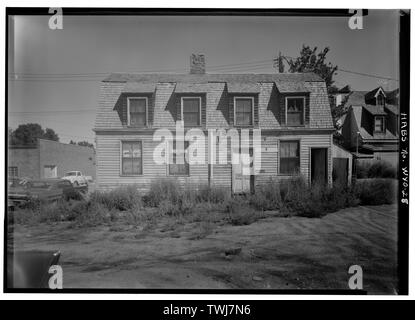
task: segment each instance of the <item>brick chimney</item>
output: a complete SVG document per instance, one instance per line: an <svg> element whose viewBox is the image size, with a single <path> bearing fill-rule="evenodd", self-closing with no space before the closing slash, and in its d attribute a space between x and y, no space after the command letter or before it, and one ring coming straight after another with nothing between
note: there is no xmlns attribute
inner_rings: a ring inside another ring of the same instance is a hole
<svg viewBox="0 0 415 320"><path fill-rule="evenodd" d="M204 54L192 54L190 57L190 74L205 74L205 58Z"/></svg>

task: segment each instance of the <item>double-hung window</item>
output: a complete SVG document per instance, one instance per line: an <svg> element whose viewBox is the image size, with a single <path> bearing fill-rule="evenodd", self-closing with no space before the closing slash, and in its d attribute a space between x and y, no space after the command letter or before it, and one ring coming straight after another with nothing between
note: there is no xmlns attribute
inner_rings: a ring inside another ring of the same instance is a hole
<svg viewBox="0 0 415 320"><path fill-rule="evenodd" d="M374 121L374 132L381 133L385 132L385 117L381 116L375 116Z"/></svg>
<svg viewBox="0 0 415 320"><path fill-rule="evenodd" d="M201 125L201 97L182 97L181 100L181 113L182 111L181 118L184 122L184 126L189 127L196 127Z"/></svg>
<svg viewBox="0 0 415 320"><path fill-rule="evenodd" d="M379 106L384 106L385 104L385 100L384 96L380 93L379 93L376 99L376 104Z"/></svg>
<svg viewBox="0 0 415 320"><path fill-rule="evenodd" d="M132 127L143 127L147 126L148 118L148 97L129 97L127 100L128 121L128 125Z"/></svg>
<svg viewBox="0 0 415 320"><path fill-rule="evenodd" d="M291 175L298 173L300 169L300 158L299 145L299 141L280 141L280 174L284 174Z"/></svg>
<svg viewBox="0 0 415 320"><path fill-rule="evenodd" d="M16 166L9 166L8 169L8 176L11 177L18 177L18 167Z"/></svg>
<svg viewBox="0 0 415 320"><path fill-rule="evenodd" d="M143 170L142 161L142 141L121 141L121 175L142 175Z"/></svg>
<svg viewBox="0 0 415 320"><path fill-rule="evenodd" d="M234 100L234 124L238 126L249 126L253 125L254 107L254 98L250 97L235 97Z"/></svg>
<svg viewBox="0 0 415 320"><path fill-rule="evenodd" d="M189 175L189 165L187 161L186 160L186 156L187 149L189 145L189 141L184 141L183 146L183 148L179 148L177 145L176 140L174 140L170 142L171 153L172 157L169 162L169 175L175 176L188 175Z"/></svg>
<svg viewBox="0 0 415 320"><path fill-rule="evenodd" d="M304 118L305 98L303 97L287 97L286 100L286 124L289 126L299 126L304 125Z"/></svg>

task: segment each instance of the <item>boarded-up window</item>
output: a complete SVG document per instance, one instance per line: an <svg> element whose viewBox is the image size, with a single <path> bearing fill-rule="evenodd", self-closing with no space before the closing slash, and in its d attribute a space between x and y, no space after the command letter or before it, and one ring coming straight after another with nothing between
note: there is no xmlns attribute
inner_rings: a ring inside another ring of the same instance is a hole
<svg viewBox="0 0 415 320"><path fill-rule="evenodd" d="M128 102L129 122L129 126L138 127L143 127L147 125L147 98L137 98L133 97L135 98L128 98Z"/></svg>
<svg viewBox="0 0 415 320"><path fill-rule="evenodd" d="M188 127L191 126L200 126L200 120L201 116L200 112L201 108L201 100L198 96L193 98L182 98L182 109L184 125Z"/></svg>
<svg viewBox="0 0 415 320"><path fill-rule="evenodd" d="M280 174L295 174L299 172L300 168L300 160L299 145L299 141L280 141Z"/></svg>
<svg viewBox="0 0 415 320"><path fill-rule="evenodd" d="M187 149L189 145L189 141L184 141L184 146L181 151L177 146L177 145L175 140L170 142L171 153L172 157L169 162L169 175L177 176L180 175L189 175L189 165L186 159L185 155L187 151Z"/></svg>
<svg viewBox="0 0 415 320"><path fill-rule="evenodd" d="M10 166L9 168L8 166L8 176L11 177L18 177L18 167L14 166Z"/></svg>
<svg viewBox="0 0 415 320"><path fill-rule="evenodd" d="M287 97L287 125L290 126L294 126L303 125L304 123L304 103L305 99L301 97Z"/></svg>
<svg viewBox="0 0 415 320"><path fill-rule="evenodd" d="M235 125L244 126L248 126L253 125L253 98L235 98L235 106L234 104L235 112Z"/></svg>
<svg viewBox="0 0 415 320"><path fill-rule="evenodd" d="M122 175L142 175L142 141L123 141L121 149L122 155L121 154L122 162Z"/></svg>
<svg viewBox="0 0 415 320"><path fill-rule="evenodd" d="M385 118L382 116L376 116L375 119L374 130L375 132L379 132L383 133L385 130Z"/></svg>

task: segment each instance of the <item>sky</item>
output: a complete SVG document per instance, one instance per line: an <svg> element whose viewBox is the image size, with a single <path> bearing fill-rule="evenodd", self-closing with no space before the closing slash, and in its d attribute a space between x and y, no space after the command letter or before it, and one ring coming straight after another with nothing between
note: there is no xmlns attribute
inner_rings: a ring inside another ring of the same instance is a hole
<svg viewBox="0 0 415 320"><path fill-rule="evenodd" d="M328 61L344 70L395 79L399 79L399 16L398 11L386 10L369 10L369 14L363 18L363 30L351 30L348 26L348 17L278 17L150 16L66 16L63 8L63 30L52 30L48 28L49 16L12 16L10 22L13 26L9 31L8 126L14 129L20 124L37 123L57 131L61 142L78 141L94 141L93 129L96 109L98 105L100 81L110 72L172 72L189 73L190 54L195 53L204 53L206 57L206 68L208 73L273 73L272 60L278 52L291 57L297 57L303 44L322 49L329 46ZM380 86L390 91L398 87L397 81L365 76L339 71L334 77L335 85L342 87L347 84L356 90L370 90Z"/></svg>

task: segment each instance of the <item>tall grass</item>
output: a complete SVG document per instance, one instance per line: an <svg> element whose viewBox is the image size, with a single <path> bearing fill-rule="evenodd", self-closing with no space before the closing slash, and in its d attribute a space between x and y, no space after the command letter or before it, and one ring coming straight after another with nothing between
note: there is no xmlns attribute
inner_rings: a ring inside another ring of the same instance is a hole
<svg viewBox="0 0 415 320"><path fill-rule="evenodd" d="M170 179L160 180L153 182L148 193L142 196L135 186L122 187L106 192L95 191L88 200L74 201L62 201L52 204L41 203L41 207L31 206L16 210L13 214L15 223L24 224L32 224L45 221L49 223L67 221L76 226L90 226L122 221L130 225L155 226L160 217L173 217L173 221L179 219L186 222L215 222L224 221L233 225L240 225L249 224L263 217L263 212L269 210L277 211L286 216L320 217L340 209L360 204L367 205L389 204L397 201L397 191L396 179L375 179L359 180L353 187L347 187L336 185L331 187L324 184L315 183L310 185L303 177L299 176L282 181L271 180L263 186L257 188L254 195L231 196L230 192L221 188L202 185L182 188L177 181Z"/></svg>
<svg viewBox="0 0 415 320"><path fill-rule="evenodd" d="M362 205L374 205L391 204L397 202L397 181L394 179L363 179L357 181L355 187L356 193L361 202Z"/></svg>
<svg viewBox="0 0 415 320"><path fill-rule="evenodd" d="M90 195L90 202L94 203L98 203L104 206L109 210L115 210L124 211L128 210L142 207L142 198L136 186L121 186L121 187L114 189L110 191L102 191L104 192L96 191Z"/></svg>

